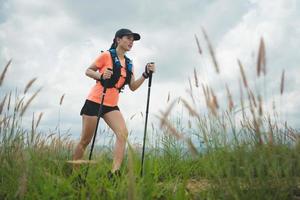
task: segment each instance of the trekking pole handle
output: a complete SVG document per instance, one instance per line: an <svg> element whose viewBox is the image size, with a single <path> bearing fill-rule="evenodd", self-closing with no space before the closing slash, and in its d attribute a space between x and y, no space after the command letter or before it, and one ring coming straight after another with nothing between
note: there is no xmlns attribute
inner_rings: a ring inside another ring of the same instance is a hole
<svg viewBox="0 0 300 200"><path fill-rule="evenodd" d="M105 94L108 86L108 82L112 77L109 79L103 79L103 74L101 75L101 79L103 82L103 94ZM114 71L110 68L106 68L110 71Z"/></svg>
<svg viewBox="0 0 300 200"><path fill-rule="evenodd" d="M151 87L152 81L152 77L153 71L149 71L149 78L148 87ZM147 64L154 64L154 62L150 62Z"/></svg>

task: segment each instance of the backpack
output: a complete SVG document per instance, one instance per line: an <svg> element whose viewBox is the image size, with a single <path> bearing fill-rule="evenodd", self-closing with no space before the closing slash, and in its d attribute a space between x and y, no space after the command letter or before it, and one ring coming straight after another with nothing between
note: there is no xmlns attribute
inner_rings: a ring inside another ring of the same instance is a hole
<svg viewBox="0 0 300 200"><path fill-rule="evenodd" d="M116 85L119 80L121 76L121 64L117 55L116 50L117 49L111 49L107 51L109 51L112 59L113 65L113 73L110 79L109 80L105 80L101 79L100 82L104 88L105 83L106 81L106 87L109 88L115 88L119 90L119 92L122 92L123 88L124 90L125 85L130 83L132 74L132 62L125 54L125 60L126 76L125 81L121 87L119 88L116 87Z"/></svg>

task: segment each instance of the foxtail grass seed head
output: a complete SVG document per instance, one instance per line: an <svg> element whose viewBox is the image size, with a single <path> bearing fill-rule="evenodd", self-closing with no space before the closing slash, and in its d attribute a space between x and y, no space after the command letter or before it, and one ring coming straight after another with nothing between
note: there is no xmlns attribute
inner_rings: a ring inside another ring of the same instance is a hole
<svg viewBox="0 0 300 200"><path fill-rule="evenodd" d="M244 85L245 88L248 88L248 84L246 76L244 70L243 66L240 60L238 58L238 63L240 70L240 71Z"/></svg>
<svg viewBox="0 0 300 200"><path fill-rule="evenodd" d="M207 34L204 28L202 26L202 31L208 46L209 50L209 52L211 56L215 69L218 75L220 73L219 66L219 65L216 58L215 53L212 46Z"/></svg>
<svg viewBox="0 0 300 200"><path fill-rule="evenodd" d="M253 116L255 117L255 108L254 110L253 102L252 102L250 97L248 95L250 106L250 110Z"/></svg>
<svg viewBox="0 0 300 200"><path fill-rule="evenodd" d="M254 106L254 107L258 107L257 106L256 100L253 93L251 89L249 87L248 92L249 101L252 101Z"/></svg>
<svg viewBox="0 0 300 200"><path fill-rule="evenodd" d="M214 109L219 109L219 106L216 95L215 96L214 92L212 88L210 88L212 98L213 106L216 108Z"/></svg>
<svg viewBox="0 0 300 200"><path fill-rule="evenodd" d="M197 75L197 72L195 68L194 69L194 75L195 85L198 89L199 86L199 83Z"/></svg>
<svg viewBox="0 0 300 200"><path fill-rule="evenodd" d="M0 107L0 114L2 114L3 109L7 98L7 93L1 102Z"/></svg>
<svg viewBox="0 0 300 200"><path fill-rule="evenodd" d="M27 109L29 105L32 101L37 95L41 90L43 88L39 88L31 97L27 102L23 108L22 109L20 115L22 117Z"/></svg>
<svg viewBox="0 0 300 200"><path fill-rule="evenodd" d="M11 96L12 92L10 90L9 97L7 107L7 111L11 110L10 109L11 100Z"/></svg>
<svg viewBox="0 0 300 200"><path fill-rule="evenodd" d="M240 101L242 112L243 120L245 120L245 114L244 99L243 90L242 85L240 80L239 82L240 96Z"/></svg>
<svg viewBox="0 0 300 200"><path fill-rule="evenodd" d="M36 123L35 129L37 129L38 126L42 118L43 114L43 112L41 112L38 117L38 119Z"/></svg>
<svg viewBox="0 0 300 200"><path fill-rule="evenodd" d="M192 90L192 85L190 77L188 77L189 85L191 93L193 89Z"/></svg>
<svg viewBox="0 0 300 200"><path fill-rule="evenodd" d="M200 119L200 115L198 114L196 110L193 109L185 99L181 98L181 101L186 109L187 109L190 115L199 119Z"/></svg>
<svg viewBox="0 0 300 200"><path fill-rule="evenodd" d="M184 138L183 134L178 131L177 130L169 121L168 119L163 117L162 115L160 118L161 128L163 127L167 128L169 134L174 136L177 140L180 140ZM161 114L163 114L162 112Z"/></svg>
<svg viewBox="0 0 300 200"><path fill-rule="evenodd" d="M201 86L202 86L203 93L206 98L207 95L206 88L204 84L202 82Z"/></svg>
<svg viewBox="0 0 300 200"><path fill-rule="evenodd" d="M31 140L31 144L32 144L35 137L35 125L34 127L35 121L34 123L35 120L34 113L33 111L32 122L32 127L31 138L30 142Z"/></svg>
<svg viewBox="0 0 300 200"><path fill-rule="evenodd" d="M16 107L15 108L16 111L20 111L20 108L24 106L23 105L24 101L23 103L25 96L24 96L19 100L16 101L18 102Z"/></svg>
<svg viewBox="0 0 300 200"><path fill-rule="evenodd" d="M6 65L0 76L0 88L2 86L5 76L7 72L8 68L10 65L12 61L12 59L10 59Z"/></svg>
<svg viewBox="0 0 300 200"><path fill-rule="evenodd" d="M284 71L283 69L281 78L280 91L281 96L282 95L284 91L284 87L285 73L285 69Z"/></svg>
<svg viewBox="0 0 300 200"><path fill-rule="evenodd" d="M195 33L195 38L198 49L199 54L201 55L202 53L202 49L201 49L199 41L197 36Z"/></svg>
<svg viewBox="0 0 300 200"><path fill-rule="evenodd" d="M65 95L66 94L63 94L60 99L60 101L59 105L62 105Z"/></svg>
<svg viewBox="0 0 300 200"><path fill-rule="evenodd" d="M37 77L36 77L32 79L27 83L26 87L25 85L24 94L26 94L29 89L32 85L37 79Z"/></svg>
<svg viewBox="0 0 300 200"><path fill-rule="evenodd" d="M215 106L215 104L213 100L212 99L209 103L209 108L211 112L213 115L213 116L217 117L218 113L217 115L217 110Z"/></svg>
<svg viewBox="0 0 300 200"><path fill-rule="evenodd" d="M130 117L130 121L131 120L135 117L136 113L134 114Z"/></svg>
<svg viewBox="0 0 300 200"><path fill-rule="evenodd" d="M202 86L202 88L205 99L207 107L209 107L210 97L208 87L203 84L201 84Z"/></svg>
<svg viewBox="0 0 300 200"><path fill-rule="evenodd" d="M178 101L179 99L180 102L180 98L178 98L178 100L176 99L173 100L173 101L168 107L165 112L161 112L163 118L167 118L170 113L172 110L176 102L177 101Z"/></svg>
<svg viewBox="0 0 300 200"><path fill-rule="evenodd" d="M266 74L266 59L265 46L263 38L261 38L259 48L257 63L257 76L259 77L261 73L262 72L263 72L265 76Z"/></svg>
<svg viewBox="0 0 300 200"><path fill-rule="evenodd" d="M262 96L261 95L257 95L259 96L257 97L259 102L259 115L262 116L263 116L263 107L262 103L263 105Z"/></svg>
<svg viewBox="0 0 300 200"><path fill-rule="evenodd" d="M227 84L226 83L226 87L228 102L228 108L230 112L233 110L234 105L233 101L232 96L229 89Z"/></svg>

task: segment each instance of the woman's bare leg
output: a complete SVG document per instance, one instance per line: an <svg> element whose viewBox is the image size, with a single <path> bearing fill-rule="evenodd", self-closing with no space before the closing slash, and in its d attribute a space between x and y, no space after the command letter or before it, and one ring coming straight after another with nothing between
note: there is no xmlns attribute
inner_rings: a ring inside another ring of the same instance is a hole
<svg viewBox="0 0 300 200"><path fill-rule="evenodd" d="M124 155L126 144L128 133L127 127L126 126L125 121L120 111L116 110L109 112L104 115L104 120L113 131L116 135L116 141L113 153L113 159L112 170L110 171L114 172L119 169L122 163L124 156Z"/></svg>
<svg viewBox="0 0 300 200"><path fill-rule="evenodd" d="M82 115L82 130L80 142L78 144L75 149L75 151L73 155L73 160L78 160L82 158L84 154L84 152L86 148L90 142L93 136L96 126L97 121L97 117L96 116L92 116Z"/></svg>

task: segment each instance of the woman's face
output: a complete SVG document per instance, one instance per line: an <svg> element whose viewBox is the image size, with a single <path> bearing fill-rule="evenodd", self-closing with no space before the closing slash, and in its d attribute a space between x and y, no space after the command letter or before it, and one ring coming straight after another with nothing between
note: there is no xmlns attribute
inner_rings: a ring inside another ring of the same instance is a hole
<svg viewBox="0 0 300 200"><path fill-rule="evenodd" d="M133 45L134 39L135 38L131 35L126 35L121 38L117 38L118 46L119 47L120 47L126 51L130 51Z"/></svg>

